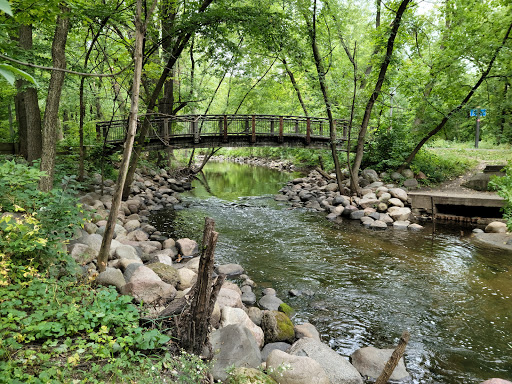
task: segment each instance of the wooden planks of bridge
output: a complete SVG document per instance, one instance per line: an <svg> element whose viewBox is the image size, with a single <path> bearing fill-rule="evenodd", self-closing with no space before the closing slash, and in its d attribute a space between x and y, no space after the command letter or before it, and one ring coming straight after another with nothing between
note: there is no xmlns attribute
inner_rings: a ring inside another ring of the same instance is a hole
<svg viewBox="0 0 512 384"><path fill-rule="evenodd" d="M160 149L168 147L176 149L189 148L263 146L278 146L312 148L328 148L331 141L328 119L315 117L263 115L184 115L180 116L160 115L154 115L149 117L151 129L147 139L146 149ZM124 143L126 132L127 120L116 120L97 123L97 130L109 144L116 146ZM346 139L348 124L347 120L335 120L336 145L342 150Z"/></svg>

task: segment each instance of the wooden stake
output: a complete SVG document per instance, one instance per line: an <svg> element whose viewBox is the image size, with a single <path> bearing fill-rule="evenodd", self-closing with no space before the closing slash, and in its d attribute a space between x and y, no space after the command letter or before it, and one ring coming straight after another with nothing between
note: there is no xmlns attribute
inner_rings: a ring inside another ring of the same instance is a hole
<svg viewBox="0 0 512 384"><path fill-rule="evenodd" d="M210 321L218 293L224 281L225 276L221 275L212 284L212 275L214 267L214 253L216 244L218 237L218 233L214 231L215 221L210 218L205 218L205 226L203 236L202 252L199 265L197 281L192 290L191 302L189 307L185 309L179 319L179 330L178 330L181 346L189 352L199 355L201 355L206 347L211 351L208 340L208 334L210 326Z"/></svg>
<svg viewBox="0 0 512 384"><path fill-rule="evenodd" d="M386 384L404 353L408 342L410 337L409 331L404 331L399 341L397 348L393 352L391 356L387 362L384 368L382 373L376 381L375 384Z"/></svg>

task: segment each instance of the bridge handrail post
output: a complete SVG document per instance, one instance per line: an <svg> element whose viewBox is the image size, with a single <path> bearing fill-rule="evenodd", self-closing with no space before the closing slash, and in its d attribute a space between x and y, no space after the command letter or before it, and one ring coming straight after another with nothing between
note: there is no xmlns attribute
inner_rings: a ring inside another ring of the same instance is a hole
<svg viewBox="0 0 512 384"><path fill-rule="evenodd" d="M256 116L254 115L252 115L252 128L251 143L253 143L253 145L256 141Z"/></svg>
<svg viewBox="0 0 512 384"><path fill-rule="evenodd" d="M193 133L194 137L194 143L196 143L196 144L200 142L200 135L199 128L198 119L194 119L192 122Z"/></svg>
<svg viewBox="0 0 512 384"><path fill-rule="evenodd" d="M227 115L224 115L223 118L224 125L223 128L223 142L226 143L228 142L228 128Z"/></svg>
<svg viewBox="0 0 512 384"><path fill-rule="evenodd" d="M308 146L311 142L311 119L308 117L306 120L306 143Z"/></svg>
<svg viewBox="0 0 512 384"><path fill-rule="evenodd" d="M164 118L163 121L164 139L167 141L169 141L169 120L168 118Z"/></svg>
<svg viewBox="0 0 512 384"><path fill-rule="evenodd" d="M279 142L282 143L283 141L284 122L284 120L283 116L280 116L279 119Z"/></svg>

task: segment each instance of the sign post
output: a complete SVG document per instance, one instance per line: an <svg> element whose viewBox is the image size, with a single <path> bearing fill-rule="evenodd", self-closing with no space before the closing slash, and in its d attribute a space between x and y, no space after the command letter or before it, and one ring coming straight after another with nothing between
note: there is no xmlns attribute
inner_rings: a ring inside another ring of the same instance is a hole
<svg viewBox="0 0 512 384"><path fill-rule="evenodd" d="M478 148L479 139L480 131L480 117L485 117L486 115L486 109L481 109L479 106L478 108L470 110L470 116L472 117L476 117L476 122L475 143L475 148Z"/></svg>

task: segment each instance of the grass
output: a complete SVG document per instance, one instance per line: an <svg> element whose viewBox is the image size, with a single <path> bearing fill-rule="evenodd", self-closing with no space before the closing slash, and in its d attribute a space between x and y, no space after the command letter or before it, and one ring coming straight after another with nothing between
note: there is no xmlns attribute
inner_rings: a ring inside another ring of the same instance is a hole
<svg viewBox="0 0 512 384"><path fill-rule="evenodd" d="M510 144L506 145L498 145L485 141L480 141L478 149L474 148L474 142L468 142L460 143L438 139L432 142L426 149L433 152L440 156L448 158L456 158L479 162L484 162L487 164L501 164L505 165L508 161L512 160L512 147Z"/></svg>

